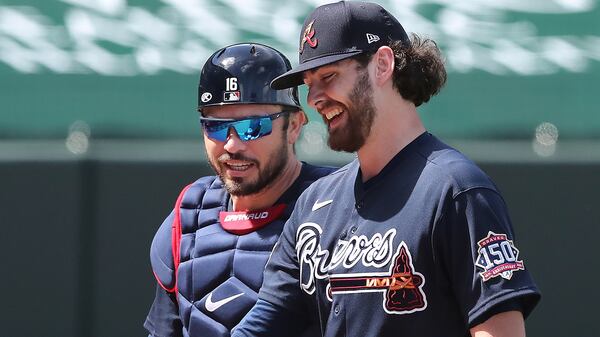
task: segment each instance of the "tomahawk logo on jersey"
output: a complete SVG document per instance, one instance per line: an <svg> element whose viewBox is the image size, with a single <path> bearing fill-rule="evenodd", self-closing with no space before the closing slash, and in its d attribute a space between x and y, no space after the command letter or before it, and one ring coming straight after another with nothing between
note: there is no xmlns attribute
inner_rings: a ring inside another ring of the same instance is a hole
<svg viewBox="0 0 600 337"><path fill-rule="evenodd" d="M334 294L352 294L376 292L382 292L384 311L390 314L405 314L423 310L428 306L423 287L426 278L420 273L416 272L412 262L412 257L406 243L402 240L394 254L393 249L393 243L396 233L396 229L390 229L384 234L376 233L370 238L364 235L355 235L346 240L339 240L333 254L319 245L322 229L317 223L305 223L298 228L297 237L296 252L300 263L301 287L306 294L313 294L315 290L315 279L328 279L327 292L327 297L331 303ZM360 263L363 267L388 268L388 272L376 272L333 274L328 272L341 264L344 268L350 268Z"/></svg>
<svg viewBox="0 0 600 337"><path fill-rule="evenodd" d="M331 275L329 279L330 283L329 294L344 294L374 292L383 292L383 307L385 311L390 314L406 314L424 310L427 306L427 302L423 287L425 280L423 275L415 271L412 262L412 258L406 245L403 241L399 246L390 266L390 270L387 274L375 273L337 274Z"/></svg>

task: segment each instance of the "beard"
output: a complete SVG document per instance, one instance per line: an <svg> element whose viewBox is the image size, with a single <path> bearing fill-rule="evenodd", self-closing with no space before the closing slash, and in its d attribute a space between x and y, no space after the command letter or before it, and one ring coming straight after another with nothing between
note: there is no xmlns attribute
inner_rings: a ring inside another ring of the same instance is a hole
<svg viewBox="0 0 600 337"><path fill-rule="evenodd" d="M281 146L274 150L267 158L269 158L266 163L261 163L255 159L246 157L240 153L226 153L220 156L215 160L207 155L210 165L220 178L229 194L235 196L245 196L257 193L268 187L281 173L285 167L288 161L287 142L287 135L285 132ZM258 176L254 179L247 177L227 177L224 173L224 162L228 160L243 160L253 163L258 170Z"/></svg>
<svg viewBox="0 0 600 337"><path fill-rule="evenodd" d="M346 107L347 119L346 124L333 130L329 130L328 144L331 149L337 151L352 152L356 152L364 145L366 140L370 133L374 118L375 110L373 100L373 89L369 81L369 75L366 69L361 69L350 93L350 104Z"/></svg>

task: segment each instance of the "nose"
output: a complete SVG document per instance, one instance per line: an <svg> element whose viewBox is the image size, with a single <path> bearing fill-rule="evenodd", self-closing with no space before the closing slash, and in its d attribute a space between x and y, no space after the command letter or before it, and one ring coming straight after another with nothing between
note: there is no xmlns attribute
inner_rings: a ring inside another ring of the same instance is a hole
<svg viewBox="0 0 600 337"><path fill-rule="evenodd" d="M229 130L228 137L225 142L224 147L225 150L230 153L235 153L240 152L245 150L246 146L245 142L240 139L236 131L235 131L232 126Z"/></svg>
<svg viewBox="0 0 600 337"><path fill-rule="evenodd" d="M314 83L308 88L307 101L308 105L313 108L317 110L319 110L320 106L324 101L324 96L323 91L320 85Z"/></svg>

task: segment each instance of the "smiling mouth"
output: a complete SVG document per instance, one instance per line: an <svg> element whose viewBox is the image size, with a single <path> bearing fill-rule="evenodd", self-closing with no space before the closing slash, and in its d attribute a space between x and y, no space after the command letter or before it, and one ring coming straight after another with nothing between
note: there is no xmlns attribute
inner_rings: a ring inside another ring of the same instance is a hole
<svg viewBox="0 0 600 337"><path fill-rule="evenodd" d="M329 127L334 126L337 120L341 118L341 117L345 111L344 109L340 107L336 107L336 108L326 110L321 113L324 121L327 126Z"/></svg>
<svg viewBox="0 0 600 337"><path fill-rule="evenodd" d="M325 116L328 121L332 120L334 118L339 115L343 112L343 109L339 108L335 108L337 109L333 109L325 113Z"/></svg>
<svg viewBox="0 0 600 337"><path fill-rule="evenodd" d="M229 169L233 171L240 171L240 172L248 170L250 167L254 165L253 163L243 162L224 162L223 164Z"/></svg>

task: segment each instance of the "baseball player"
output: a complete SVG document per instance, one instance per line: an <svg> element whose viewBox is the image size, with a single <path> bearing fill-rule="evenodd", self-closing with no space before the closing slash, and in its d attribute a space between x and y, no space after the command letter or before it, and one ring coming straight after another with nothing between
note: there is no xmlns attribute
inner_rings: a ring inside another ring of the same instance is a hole
<svg viewBox="0 0 600 337"><path fill-rule="evenodd" d="M151 264L158 283L155 299L144 325L152 336L221 337L230 335L230 331L256 302L265 264L300 193L315 180L333 171L332 168L314 166L298 161L293 148L307 119L299 104L296 87L277 91L268 86L272 79L291 69L289 61L275 49L257 43L245 43L228 46L215 52L207 61L202 69L198 91L198 103L207 157L217 176L202 177L182 190L172 212L158 229L151 246ZM309 329L305 335L311 336Z"/></svg>
<svg viewBox="0 0 600 337"><path fill-rule="evenodd" d="M426 131L415 108L436 95L446 81L446 72L438 49L433 41L414 36L410 40L399 22L380 5L353 1L320 6L305 20L300 39L298 67L276 78L270 86L279 90L304 83L308 88L308 103L319 112L328 127L330 148L340 151L357 152L358 158L343 168L311 185L300 197L266 268L258 302L231 336L292 336L308 318L320 322L322 336L401 336L406 337L525 336L524 320L539 300L540 294L529 273L517 244L504 200L491 180L470 160Z"/></svg>

